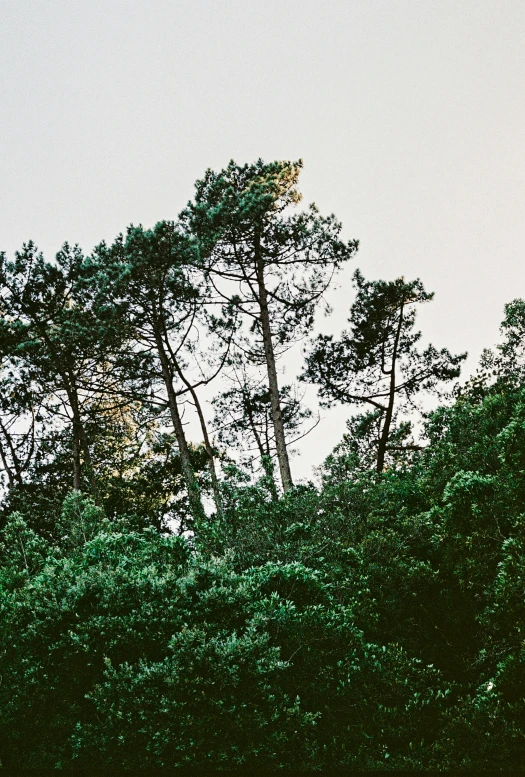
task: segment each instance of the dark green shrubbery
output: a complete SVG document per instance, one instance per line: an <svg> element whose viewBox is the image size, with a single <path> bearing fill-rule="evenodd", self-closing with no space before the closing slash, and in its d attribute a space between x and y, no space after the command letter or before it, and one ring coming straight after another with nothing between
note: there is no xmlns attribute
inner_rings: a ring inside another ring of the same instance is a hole
<svg viewBox="0 0 525 777"><path fill-rule="evenodd" d="M93 526L94 509L88 501L72 496L78 517L91 527L92 538L74 543L65 551L41 541L18 515L12 518L4 531L2 582L2 764L32 767L78 764L91 766L208 765L256 764L318 767L330 764L381 766L389 759L398 764L412 763L425 738L437 735L436 725L450 688L436 670L407 655L400 644L372 644L355 624L354 608L359 606L359 593L352 606L335 598L328 574L295 561L267 563L238 572L231 557L208 559L191 552L186 542L178 537L163 537L151 528L139 532L101 520L98 534Z"/></svg>
<svg viewBox="0 0 525 777"><path fill-rule="evenodd" d="M411 463L380 478L359 472L339 482L333 478L333 459L323 490L302 486L276 502L265 496L265 485L231 487L222 518L206 522L190 541L135 526L129 520L109 521L88 498L72 493L55 525L61 542L43 539L16 513L3 529L1 549L1 758L4 766L67 766L233 765L382 768L518 767L523 758L525 652L523 643L524 517L523 457L525 433L525 396L519 391L511 398L492 389L483 398L464 396L450 409L437 411L429 425L430 447Z"/></svg>

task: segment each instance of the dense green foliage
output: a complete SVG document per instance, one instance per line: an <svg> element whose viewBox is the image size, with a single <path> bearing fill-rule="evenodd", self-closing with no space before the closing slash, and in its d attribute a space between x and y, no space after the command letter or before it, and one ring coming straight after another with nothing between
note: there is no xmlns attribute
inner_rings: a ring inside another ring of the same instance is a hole
<svg viewBox="0 0 525 777"><path fill-rule="evenodd" d="M260 164L206 175L180 225L162 224L150 231L137 228L85 259L78 250L64 249L55 265L46 264L31 244L12 263L2 262L0 448L6 486L0 509L0 761L3 767L141 768L151 766L400 769L522 769L525 762L525 302L517 299L506 307L500 347L484 353L478 374L424 418L424 431L416 441L402 402L388 420L388 404L351 418L341 441L318 470L318 484L280 485L274 473L279 456L274 404L289 442L310 414L291 385L270 391L264 371L242 351L236 316L245 314L240 297L218 302L212 275L233 245L236 222L246 234L255 208L258 234L275 186L297 178L297 166L279 163L266 167ZM399 305L384 306L383 292L411 291L428 300L420 282L367 283L357 274L361 296L350 311L354 340L317 338L308 379L323 367L322 349L331 351L330 375L342 384L345 370L354 396L372 395L383 356L392 357L396 328L406 336L390 370L416 370L406 393L435 390L436 382L455 377L461 357L429 349L417 354L413 311L397 318ZM287 246L286 223L296 241L313 228L316 242L336 246L337 223L310 212L302 219L271 221L274 239ZM220 371L231 382L215 399L217 441L210 439L196 390ZM186 441L182 418L192 405L201 423L203 444ZM249 172L247 201L225 183ZM387 420L384 461L378 469L376 451ZM294 301L293 285L287 285L286 306ZM204 236L191 231L191 212ZM423 361L427 377L416 380ZM290 318L286 338L298 324Z"/></svg>

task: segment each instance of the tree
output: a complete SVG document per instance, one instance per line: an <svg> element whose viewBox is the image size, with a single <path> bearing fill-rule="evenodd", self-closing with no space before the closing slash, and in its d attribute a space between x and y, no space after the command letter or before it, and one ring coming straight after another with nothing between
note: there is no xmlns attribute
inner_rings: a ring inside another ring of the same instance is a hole
<svg viewBox="0 0 525 777"><path fill-rule="evenodd" d="M454 356L446 349L436 350L431 344L421 352L415 347L421 336L420 332L414 331L416 311L415 306L430 301L434 295L426 292L420 280L405 282L402 277L391 282L381 281L366 281L358 269L352 278L358 294L350 310L350 330L343 332L338 341L333 336L321 335L315 339L308 354L302 380L319 384L319 392L323 406L330 406L336 402L371 406L380 413L382 425L377 444L376 471L383 472L389 442L396 401L411 405L416 395L423 391L438 391L441 384L459 376L461 362L466 358L466 353Z"/></svg>
<svg viewBox="0 0 525 777"><path fill-rule="evenodd" d="M476 385L481 390L491 384L499 382L519 386L523 381L525 373L525 300L517 298L504 306L505 315L500 330L503 340L493 349L484 349L480 362L480 367L477 374L471 379L470 386Z"/></svg>
<svg viewBox="0 0 525 777"><path fill-rule="evenodd" d="M89 440L86 429L87 419L86 409L95 394L101 391L110 374L109 366L119 329L118 322L102 328L93 312L92 298L88 288L83 284L84 258L78 246L70 247L66 242L53 263L47 262L31 241L15 257L15 261L8 261L4 254L0 254L0 281L3 291L0 301L1 329L1 349L10 364L10 373L14 378L23 376L31 393L27 406L39 407L41 420L45 417L67 423L71 431L72 443L72 486L77 490L81 490L83 471L93 494L97 499L97 487Z"/></svg>
<svg viewBox="0 0 525 777"><path fill-rule="evenodd" d="M362 473L376 469L379 442L381 438L383 422L382 412L376 409L350 417L346 423L347 431L323 464L324 471L323 478L328 482L343 478L350 481ZM414 443L412 425L409 420L398 423L395 413L391 423L385 460L388 467L406 466L414 455L422 447Z"/></svg>
<svg viewBox="0 0 525 777"><path fill-rule="evenodd" d="M204 356L198 353L199 332L197 322L203 323L203 314L206 301L202 278L192 243L173 222L160 222L151 230L130 226L125 239L121 234L110 247L103 243L96 248L92 260L92 284L98 291L99 309L103 318L108 308L127 322L130 335L122 361L128 379L141 383L138 393L142 399L168 408L179 450L182 469L189 497L190 509L194 517L204 515L199 486L184 428L181 401L189 394L197 411L208 457L217 509L220 510L220 498L213 454L202 410L196 392L197 387L209 383L219 372L228 350L227 344L218 363L204 376L201 365ZM195 379L186 376L188 358L201 374ZM221 332L230 325L217 318L212 325Z"/></svg>
<svg viewBox="0 0 525 777"><path fill-rule="evenodd" d="M334 216L322 218L314 205L303 212L294 214L290 210L302 199L296 185L303 162L275 162L267 164L260 160L253 164L240 166L232 162L220 173L208 170L202 180L197 181L194 201L190 203L183 215L188 231L197 241L204 269L218 296L234 305L250 325L248 338L237 340L249 360L266 366L273 428L282 484L285 492L293 486L277 374L277 360L296 340L302 338L312 327L316 306L323 302L323 296L334 274L357 250L357 241L344 242L339 238L341 226Z"/></svg>

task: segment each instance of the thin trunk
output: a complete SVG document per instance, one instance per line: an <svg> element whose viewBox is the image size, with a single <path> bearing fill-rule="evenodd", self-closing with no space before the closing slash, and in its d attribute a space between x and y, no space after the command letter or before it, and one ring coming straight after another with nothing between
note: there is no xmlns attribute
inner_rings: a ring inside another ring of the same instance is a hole
<svg viewBox="0 0 525 777"><path fill-rule="evenodd" d="M269 429L269 424L272 422L265 411L264 422L264 432L265 436L266 452L262 457L262 463L268 482L273 501L278 501L278 493L275 481L274 469L271 453Z"/></svg>
<svg viewBox="0 0 525 777"><path fill-rule="evenodd" d="M250 396L248 395L245 402L244 407L252 433L256 442L261 458L269 454L269 450L264 448L258 431L254 420L252 411L250 405Z"/></svg>
<svg viewBox="0 0 525 777"><path fill-rule="evenodd" d="M80 414L78 396L76 386L74 380L70 373L68 382L66 382L66 389L71 408L73 415L74 437L74 457L78 454L78 463L74 461L74 470L78 465L78 473L75 472L74 477L80 491L80 473L81 469L80 460L80 452L84 452L84 459L91 488L92 495L96 505L100 507L100 497L96 480L94 473L94 469L89 446L89 441Z"/></svg>
<svg viewBox="0 0 525 777"><path fill-rule="evenodd" d="M200 491L193 468L181 418L178 407L176 395L173 386L172 376L168 358L160 334L155 331L155 338L164 381L168 397L168 403L174 430L178 445L183 475L186 484L191 511L194 517L200 518L205 515L200 495Z"/></svg>
<svg viewBox="0 0 525 777"><path fill-rule="evenodd" d="M32 317L32 319L46 344L49 352L54 360L58 372L63 382L63 387L67 394L73 416L73 423L76 428L77 437L80 442L80 446L83 450L93 497L96 504L100 507L100 499L95 477L89 446L89 441L80 416L78 396L74 374L68 365L64 367L61 359L55 349L43 324ZM80 486L80 474L77 480ZM77 477L75 473L74 478L76 483Z"/></svg>
<svg viewBox="0 0 525 777"><path fill-rule="evenodd" d="M78 427L79 431L79 437L84 454L84 458L88 473L89 480L94 500L98 507L100 504L100 497L96 480L91 456L89 448L89 442L83 424L80 422Z"/></svg>
<svg viewBox="0 0 525 777"><path fill-rule="evenodd" d="M278 494L274 476L274 470L271 456L264 454L261 460L263 469L265 473L271 495L273 501L278 501Z"/></svg>
<svg viewBox="0 0 525 777"><path fill-rule="evenodd" d="M79 491L81 490L81 473L80 450L80 441L77 428L77 424L73 422L73 486L74 490Z"/></svg>
<svg viewBox="0 0 525 777"><path fill-rule="evenodd" d="M278 501L278 494L274 476L274 472L271 457L269 444L267 444L266 450L264 447L256 425L250 405L250 397L248 396L245 406L245 410L251 430L260 454L262 466L269 484L269 486L273 501Z"/></svg>
<svg viewBox="0 0 525 777"><path fill-rule="evenodd" d="M36 423L34 409L33 407L31 408L32 418L30 436L30 441L25 460L20 467L20 472L26 470L32 458L34 453L35 443L35 427ZM20 475L20 482L22 482L21 473Z"/></svg>
<svg viewBox="0 0 525 777"><path fill-rule="evenodd" d="M11 454L12 464L12 468L9 463L2 443L0 439L0 457L8 477L9 484L9 488L13 487L16 481L19 485L23 485L22 476L17 454L9 432L0 419L0 427L4 435L8 447Z"/></svg>
<svg viewBox="0 0 525 777"><path fill-rule="evenodd" d="M275 358L272 340L266 288L264 280L264 267L261 255L260 239L256 235L255 252L258 288L258 299L260 310L260 317L265 357L267 369L271 402L272 420L274 429L277 454L282 484L285 494L292 488L293 484L283 425Z"/></svg>
<svg viewBox="0 0 525 777"><path fill-rule="evenodd" d="M390 374L389 400L386 411L385 418L378 448L377 473L379 474L383 473L386 452L389 436L393 413L396 387L396 377L395 373L398 347L403 322L404 302L402 302L400 308L399 321L394 342Z"/></svg>
<svg viewBox="0 0 525 777"><path fill-rule="evenodd" d="M218 514L222 514L222 503L213 450L209 437L201 405L194 387L185 377L177 361L175 359L174 364L179 376L189 390L195 405L199 419L209 466L215 505Z"/></svg>
<svg viewBox="0 0 525 777"><path fill-rule="evenodd" d="M8 481L8 486L10 490L15 486L15 482L11 468L8 463L5 454L1 440L0 441L0 457L2 461L4 471L7 473Z"/></svg>

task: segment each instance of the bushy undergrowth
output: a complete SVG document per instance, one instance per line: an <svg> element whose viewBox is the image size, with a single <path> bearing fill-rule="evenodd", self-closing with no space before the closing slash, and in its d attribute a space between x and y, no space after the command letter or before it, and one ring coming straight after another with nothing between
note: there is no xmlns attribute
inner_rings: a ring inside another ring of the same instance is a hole
<svg viewBox="0 0 525 777"><path fill-rule="evenodd" d="M54 523L54 537L39 534L20 513L11 516L1 534L0 601L0 758L4 767L129 767L192 765L227 769L235 765L316 769L340 766L381 769L518 768L525 762L525 668L524 615L525 395L521 389L503 385L459 397L454 406L434 412L428 426L429 448L381 477L354 468L343 446L325 463L323 487L301 486L276 502L264 479L256 486L224 484L224 514L197 523L191 540L165 535L132 519L109 520L87 497L72 492Z"/></svg>

